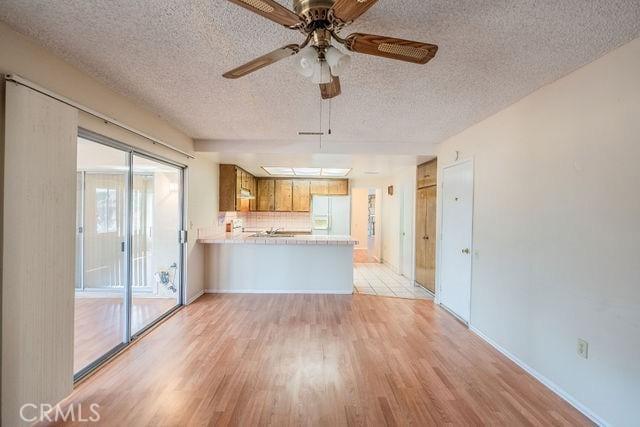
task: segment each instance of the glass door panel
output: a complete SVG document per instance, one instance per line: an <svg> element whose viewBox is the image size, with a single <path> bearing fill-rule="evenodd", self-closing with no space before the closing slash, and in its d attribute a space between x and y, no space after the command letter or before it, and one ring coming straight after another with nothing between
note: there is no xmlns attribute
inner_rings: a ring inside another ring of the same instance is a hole
<svg viewBox="0 0 640 427"><path fill-rule="evenodd" d="M132 229L131 262L132 274L131 335L136 334L180 303L181 275L181 247L179 236L182 227L182 170L177 167L141 156L133 154L132 165Z"/></svg>
<svg viewBox="0 0 640 427"><path fill-rule="evenodd" d="M78 137L77 170L76 257L74 356L74 372L79 373L115 348L127 341L125 305L127 274L127 262L124 249L128 231L127 220L129 165L129 153Z"/></svg>

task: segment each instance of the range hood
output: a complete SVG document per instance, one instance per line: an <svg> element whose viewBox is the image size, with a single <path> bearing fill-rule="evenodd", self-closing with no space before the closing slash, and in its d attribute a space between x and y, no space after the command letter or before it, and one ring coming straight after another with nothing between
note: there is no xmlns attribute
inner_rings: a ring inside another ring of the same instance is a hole
<svg viewBox="0 0 640 427"><path fill-rule="evenodd" d="M255 200L255 196L251 194L251 193L248 189L242 188L241 187L238 197L238 199L245 200Z"/></svg>

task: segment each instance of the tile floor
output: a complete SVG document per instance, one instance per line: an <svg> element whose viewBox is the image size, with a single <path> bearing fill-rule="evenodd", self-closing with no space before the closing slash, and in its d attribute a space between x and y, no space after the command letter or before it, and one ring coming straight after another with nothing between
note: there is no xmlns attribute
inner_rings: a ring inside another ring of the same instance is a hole
<svg viewBox="0 0 640 427"><path fill-rule="evenodd" d="M402 298L409 299L432 299L432 296L425 290L418 286L414 286L409 279L396 273L384 264L376 263L354 263L354 287L355 293L381 296Z"/></svg>

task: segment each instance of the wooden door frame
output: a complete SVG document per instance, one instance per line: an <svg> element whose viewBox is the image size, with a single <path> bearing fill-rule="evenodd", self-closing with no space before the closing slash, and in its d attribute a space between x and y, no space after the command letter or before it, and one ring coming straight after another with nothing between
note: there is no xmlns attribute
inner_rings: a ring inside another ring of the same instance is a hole
<svg viewBox="0 0 640 427"><path fill-rule="evenodd" d="M436 266L435 303L446 310L461 321L468 326L472 326L472 311L473 291L473 279L475 251L474 246L475 241L474 236L475 232L474 228L475 210L475 157L471 156L442 166L438 171L437 198L437 210L436 231L437 235L436 254ZM440 303L441 287L442 255L441 250L443 237L442 233L443 205L442 200L444 183L444 170L461 165L466 163L470 163L472 172L471 220L470 269L469 286L470 286L469 299L469 318L467 322Z"/></svg>

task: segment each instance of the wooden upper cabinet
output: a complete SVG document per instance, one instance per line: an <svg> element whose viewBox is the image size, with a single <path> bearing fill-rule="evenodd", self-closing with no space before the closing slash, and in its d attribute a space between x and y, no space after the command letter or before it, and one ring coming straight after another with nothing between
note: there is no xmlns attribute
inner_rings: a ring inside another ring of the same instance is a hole
<svg viewBox="0 0 640 427"><path fill-rule="evenodd" d="M311 212L311 196L315 194L320 195L349 195L349 186L347 178L334 180L328 179L300 179L278 178L259 178L251 177L247 187L241 187L247 189L256 196L256 200L248 202L248 209L252 211L283 212ZM245 204L241 204L239 210L246 210Z"/></svg>
<svg viewBox="0 0 640 427"><path fill-rule="evenodd" d="M348 180L344 179L345 180L332 180L328 181L328 195L349 195L348 184Z"/></svg>
<svg viewBox="0 0 640 427"><path fill-rule="evenodd" d="M257 190L255 177L236 165L222 164L219 167L219 211L224 212L242 211L244 212L256 209L256 201L248 199L240 199L241 190L248 190L251 194L255 196Z"/></svg>
<svg viewBox="0 0 640 427"><path fill-rule="evenodd" d="M242 188L249 190L250 188L250 183L252 176L252 175L244 171L242 171Z"/></svg>
<svg viewBox="0 0 640 427"><path fill-rule="evenodd" d="M257 181L255 177L254 176L250 176L249 183L249 190L254 197L257 197ZM257 199L254 198L249 201L249 210L254 212L257 208Z"/></svg>
<svg viewBox="0 0 640 427"><path fill-rule="evenodd" d="M422 188L437 185L437 160L435 159L426 163L419 165L417 169L417 188Z"/></svg>
<svg viewBox="0 0 640 427"><path fill-rule="evenodd" d="M236 184L236 167L233 165L227 165L221 164L219 167L219 209L221 212L236 211L237 203L236 195L237 191Z"/></svg>
<svg viewBox="0 0 640 427"><path fill-rule="evenodd" d="M275 179L257 179L257 211L273 211L275 208Z"/></svg>
<svg viewBox="0 0 640 427"><path fill-rule="evenodd" d="M275 211L292 211L293 180L289 179L275 179Z"/></svg>
<svg viewBox="0 0 640 427"><path fill-rule="evenodd" d="M292 197L292 210L295 212L310 212L310 180L293 180Z"/></svg>
<svg viewBox="0 0 640 427"><path fill-rule="evenodd" d="M238 197L242 188L243 180L243 173L242 169L238 168L236 168L236 211L241 211L242 209L242 200Z"/></svg>
<svg viewBox="0 0 640 427"><path fill-rule="evenodd" d="M313 194L321 195L325 195L329 194L329 190L328 181L326 180L310 180L310 193Z"/></svg>

